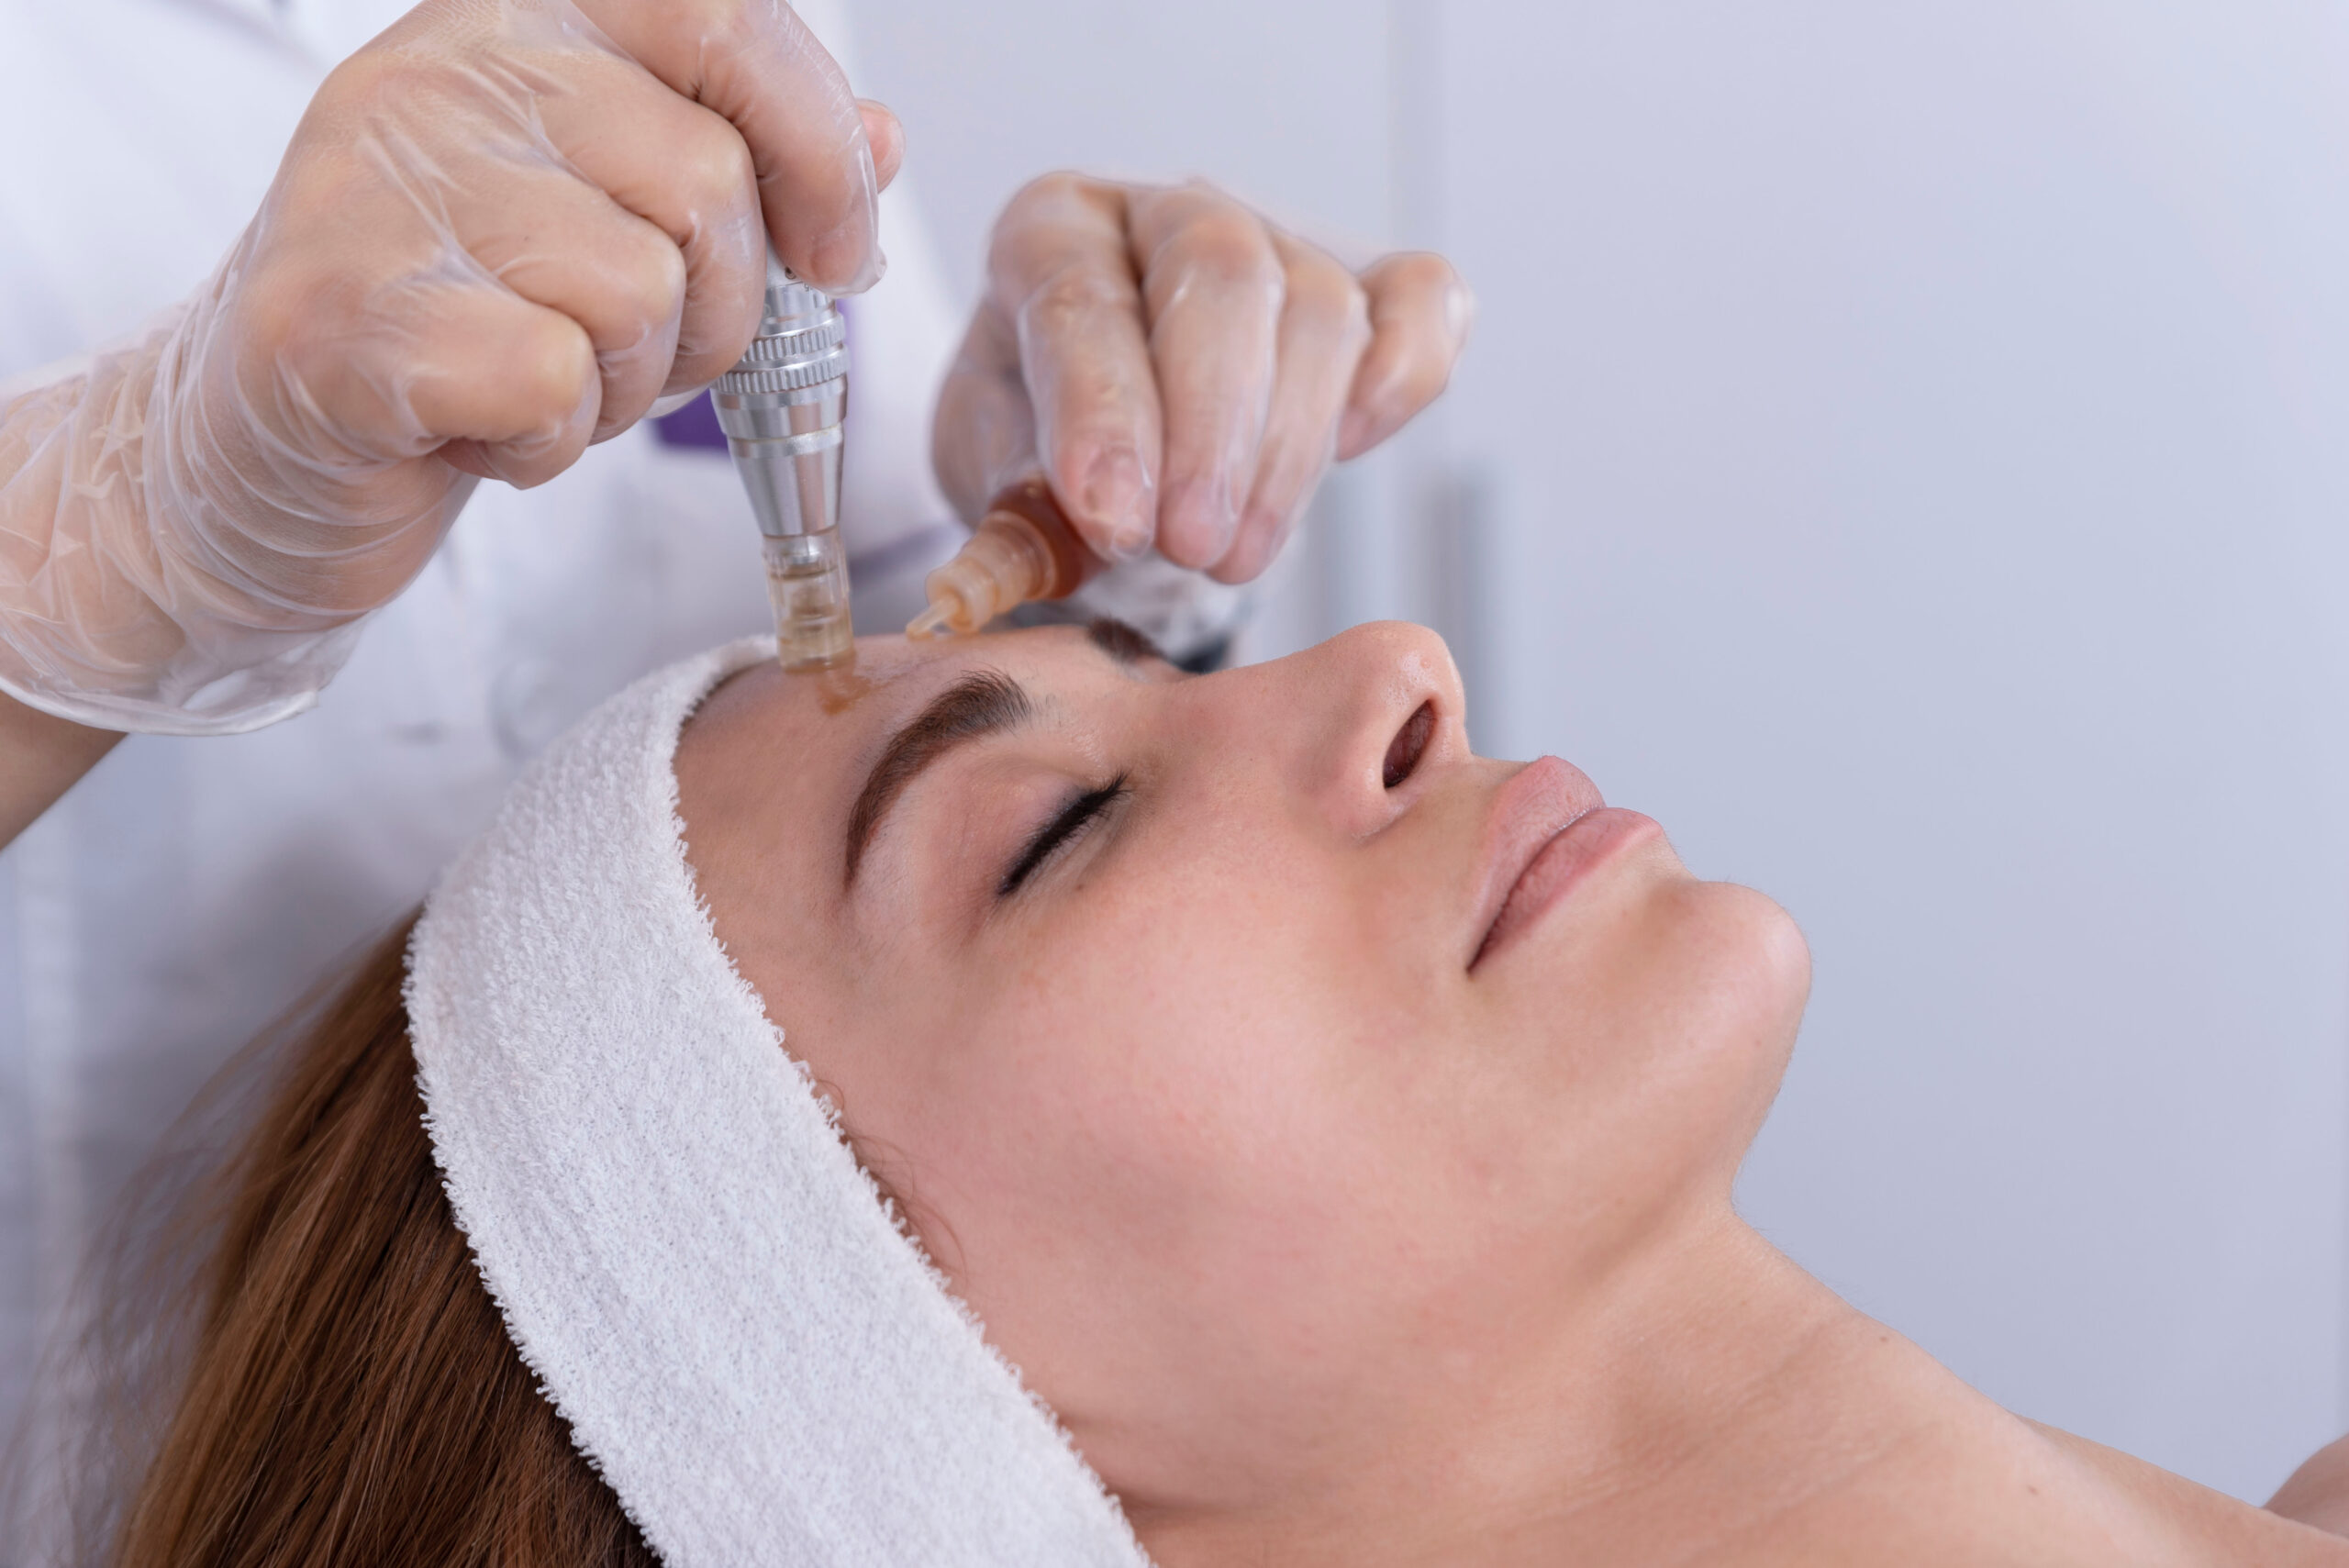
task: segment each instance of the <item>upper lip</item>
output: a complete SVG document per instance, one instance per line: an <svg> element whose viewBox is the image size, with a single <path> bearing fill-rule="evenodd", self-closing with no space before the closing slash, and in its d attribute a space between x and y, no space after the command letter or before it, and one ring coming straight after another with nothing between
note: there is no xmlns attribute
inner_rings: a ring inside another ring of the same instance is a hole
<svg viewBox="0 0 2349 1568"><path fill-rule="evenodd" d="M1549 842L1584 815L1604 804L1597 786L1578 769L1554 756L1545 756L1519 769L1497 792L1485 825L1477 864L1471 961L1482 950L1510 895L1535 858Z"/></svg>

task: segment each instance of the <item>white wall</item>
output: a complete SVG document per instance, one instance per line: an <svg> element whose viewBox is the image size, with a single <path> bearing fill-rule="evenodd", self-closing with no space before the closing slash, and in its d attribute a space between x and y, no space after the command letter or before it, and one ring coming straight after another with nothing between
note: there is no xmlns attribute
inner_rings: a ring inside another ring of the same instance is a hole
<svg viewBox="0 0 2349 1568"><path fill-rule="evenodd" d="M2242 1493L2260 1495L2341 1423L2344 1001L2349 1003L2349 58L2337 6L2076 3L1457 4L1450 30L1449 238L1482 293L1488 332L1452 413L1464 456L1500 480L1490 600L1507 654L1490 740L1505 751L1559 750L1668 826L1694 867L1771 890L1803 920L1817 955L1816 996L1793 1074L1742 1185L1746 1211L1799 1259L2005 1403Z"/></svg>
<svg viewBox="0 0 2349 1568"><path fill-rule="evenodd" d="M1198 0L1176 6L1122 0L1019 0L979 6L946 0L852 0L863 92L885 98L907 127L908 159L952 275L975 288L987 226L1005 200L1030 176L1068 167L1157 180L1206 174L1313 230L1369 239L1385 234L1388 217L1385 38L1376 9L1355 0Z"/></svg>
<svg viewBox="0 0 2349 1568"><path fill-rule="evenodd" d="M974 277L985 216L1025 174L1062 162L1219 176L1312 226L1442 238L1481 294L1482 327L1442 428L1414 461L1341 484L1320 559L1282 602L1276 642L1361 612L1445 606L1407 524L1429 479L1468 484L1470 631L1480 742L1507 755L1554 749L1665 823L1695 868L1769 889L1802 919L1817 956L1816 996L1794 1071L1741 1190L1746 1212L1806 1264L2009 1406L2255 1497L2342 1425L2349 964L2349 59L2337 4L1787 0L1765 6L1642 0L1141 5L1132 0L863 0L865 73L900 108L951 264Z"/></svg>

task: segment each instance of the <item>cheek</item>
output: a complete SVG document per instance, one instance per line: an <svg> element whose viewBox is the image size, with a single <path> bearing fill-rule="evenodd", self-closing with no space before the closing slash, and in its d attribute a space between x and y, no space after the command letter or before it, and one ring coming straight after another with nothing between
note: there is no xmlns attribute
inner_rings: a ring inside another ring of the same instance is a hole
<svg viewBox="0 0 2349 1568"><path fill-rule="evenodd" d="M1391 1111L1393 1078L1377 1071L1410 1036L1389 1026L1410 984L1364 947L1362 900L1311 895L1302 869L1189 858L1145 877L1102 878L1020 962L977 984L960 1025L941 1019L935 1073L904 1106L900 1145L915 1156L921 1198L939 1231L933 1249L997 1341L1073 1424L1093 1427L1102 1407L1201 1397L1197 1368L1211 1363L1238 1377L1289 1353L1330 1307L1319 1281L1357 1282L1397 1232L1383 1193L1405 1157Z"/></svg>
<svg viewBox="0 0 2349 1568"><path fill-rule="evenodd" d="M1340 1059L1333 1023L1339 1000L1359 986L1342 917L1331 920L1272 880L1210 875L1196 865L1175 865L1150 877L1125 877L1085 888L1015 966L975 977L968 1039L958 1044L952 1074L933 1085L932 1103L957 1106L957 1116L926 1128L923 1147L953 1167L974 1195L999 1204L1055 1207L1063 1225L1074 1217L1069 1194L1085 1192L1084 1214L1109 1220L1140 1216L1163 1233L1185 1217L1329 1156L1329 1080Z"/></svg>

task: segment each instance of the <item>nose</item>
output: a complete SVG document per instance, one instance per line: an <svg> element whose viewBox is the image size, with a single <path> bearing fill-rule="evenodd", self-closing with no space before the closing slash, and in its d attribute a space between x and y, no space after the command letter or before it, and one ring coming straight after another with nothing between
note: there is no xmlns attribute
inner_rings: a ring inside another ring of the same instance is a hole
<svg viewBox="0 0 2349 1568"><path fill-rule="evenodd" d="M1415 800L1441 763L1467 757L1464 695L1456 667L1443 640L1428 628L1399 621L1360 626L1302 652L1256 668L1265 683L1260 695L1268 706L1268 732L1290 791L1311 802L1338 830L1351 837L1365 837L1387 826Z"/></svg>

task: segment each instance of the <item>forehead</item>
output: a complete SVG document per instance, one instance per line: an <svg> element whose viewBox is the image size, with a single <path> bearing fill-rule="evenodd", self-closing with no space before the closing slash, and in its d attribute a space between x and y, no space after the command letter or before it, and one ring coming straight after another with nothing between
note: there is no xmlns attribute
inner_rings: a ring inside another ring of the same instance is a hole
<svg viewBox="0 0 2349 1568"><path fill-rule="evenodd" d="M848 766L915 715L928 700L963 673L985 667L1040 681L1088 656L1084 632L1076 628L1047 628L915 643L897 636L859 638L852 667L817 673L789 673L764 661L731 675L706 698L687 723L679 749L681 773L692 752L694 764L706 767L717 757L777 762L787 753L796 772Z"/></svg>

